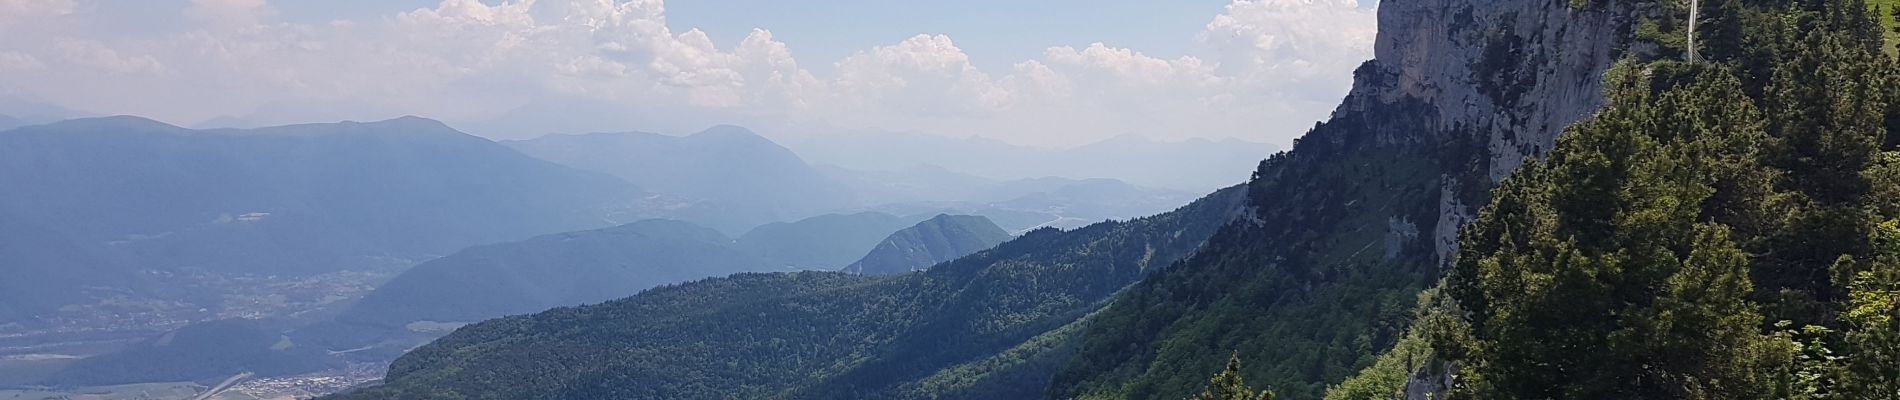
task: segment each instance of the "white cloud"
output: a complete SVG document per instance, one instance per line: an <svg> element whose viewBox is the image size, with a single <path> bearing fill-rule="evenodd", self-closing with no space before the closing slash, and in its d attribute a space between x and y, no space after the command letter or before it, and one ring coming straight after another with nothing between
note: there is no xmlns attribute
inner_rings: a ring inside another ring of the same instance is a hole
<svg viewBox="0 0 1900 400"><path fill-rule="evenodd" d="M36 57L28 54L12 51L0 51L0 73L33 71L44 68L44 64Z"/></svg>
<svg viewBox="0 0 1900 400"><path fill-rule="evenodd" d="M1222 61L1222 72L1246 81L1251 85L1289 94L1314 93L1313 86L1345 87L1349 73L1360 62L1370 57L1376 32L1376 13L1372 10L1359 8L1354 0L1236 0L1227 6L1226 11L1207 25L1200 39L1219 50Z"/></svg>
<svg viewBox="0 0 1900 400"><path fill-rule="evenodd" d="M834 68L820 75L802 67L791 46L759 28L737 43L721 46L696 28L675 33L667 24L662 0L511 0L492 5L476 0L443 0L438 5L373 19L315 24L281 22L266 0L194 0L177 15L183 28L156 35L115 35L84 22L100 7L71 0L0 0L0 69L0 86L81 108L139 114L186 122L259 110L308 110L308 119L416 114L469 121L481 120L542 99L586 99L636 110L699 110L677 118L731 118L750 123L855 128L867 127L982 135L1029 143L1075 143L1133 131L1160 136L1234 136L1287 140L1324 114L1349 85L1351 68L1371 54L1374 14L1345 0L1235 0L1200 33L1201 57L1156 58L1131 49L1095 44L1081 48L1054 47L1005 71L983 71L949 36L924 34L827 62ZM4 21L56 18L64 24L8 28ZM728 121L674 121L686 126Z"/></svg>
<svg viewBox="0 0 1900 400"><path fill-rule="evenodd" d="M77 6L75 0L0 0L0 22L5 22L63 16L74 12Z"/></svg>
<svg viewBox="0 0 1900 400"><path fill-rule="evenodd" d="M265 0L192 0L190 4L183 12L185 16L207 25L228 29L249 29L257 27L264 19L272 17L276 12L267 5Z"/></svg>
<svg viewBox="0 0 1900 400"><path fill-rule="evenodd" d="M165 69L162 63L153 56L124 54L99 42L87 40L62 40L57 42L56 47L62 52L64 60L74 65L102 71L109 74L132 75L161 75Z"/></svg>

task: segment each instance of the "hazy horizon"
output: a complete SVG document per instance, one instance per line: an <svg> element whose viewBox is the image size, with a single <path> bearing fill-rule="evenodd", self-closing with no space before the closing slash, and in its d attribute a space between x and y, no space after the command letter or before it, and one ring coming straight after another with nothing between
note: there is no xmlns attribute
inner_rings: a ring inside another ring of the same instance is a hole
<svg viewBox="0 0 1900 400"><path fill-rule="evenodd" d="M1283 146L1328 113L1349 87L1352 68L1370 57L1376 12L1351 0L1241 0L1190 5L1128 2L978 2L953 6L894 9L890 5L847 3L815 5L728 0L678 2L581 0L328 2L288 0L165 0L161 1L11 0L0 3L0 94L0 115L51 109L82 115L136 115L188 127L247 127L346 120L373 121L410 114L444 121L464 131L497 140L532 138L551 133L637 131L682 134L724 123L744 126L782 138L841 132L888 131L992 139L1018 145L1072 147L1133 133L1163 141L1234 138Z"/></svg>

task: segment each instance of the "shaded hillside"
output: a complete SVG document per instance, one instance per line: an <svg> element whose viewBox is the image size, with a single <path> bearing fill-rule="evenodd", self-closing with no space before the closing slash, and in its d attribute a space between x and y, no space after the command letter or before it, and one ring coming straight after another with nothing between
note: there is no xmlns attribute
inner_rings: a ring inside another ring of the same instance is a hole
<svg viewBox="0 0 1900 400"><path fill-rule="evenodd" d="M882 239L914 222L915 218L904 218L877 212L862 212L851 214L828 214L791 222L766 224L752 229L737 239L739 246L786 268L795 269L833 269L852 262L876 246Z"/></svg>
<svg viewBox="0 0 1900 400"><path fill-rule="evenodd" d="M990 250L942 264L923 273L874 278L849 274L809 272L717 278L655 290L605 304L561 309L479 323L407 354L392 365L386 384L335 397L390 399L489 396L508 398L852 398L913 397L1020 398L1037 396L1045 385L1035 377L1047 375L1066 348L1050 338L1063 336L1081 318L1122 287L1194 251L1204 239L1239 213L1243 192L1237 188L1220 191L1174 212L1125 222L1101 223L1073 231L1037 230Z"/></svg>
<svg viewBox="0 0 1900 400"><path fill-rule="evenodd" d="M413 117L372 123L312 124L250 130L189 130L131 116L66 121L0 132L0 185L10 189L0 196L0 236L31 239L0 246L8 285L34 289L0 293L0 303L14 310L0 319L40 314L60 305L86 301L91 296L80 287L120 287L135 296L156 295L166 290L126 281L156 271L196 270L214 273L309 274L442 255L470 245L511 240L554 232L608 226L646 213L642 191L610 176L580 171L535 159L483 139L463 134L433 121Z"/></svg>
<svg viewBox="0 0 1900 400"><path fill-rule="evenodd" d="M844 272L868 275L884 275L902 273L925 269L938 264L991 248L1012 238L1009 234L984 217L939 215L930 219L892 234L857 261L844 268Z"/></svg>
<svg viewBox="0 0 1900 400"><path fill-rule="evenodd" d="M681 221L649 220L606 229L555 234L522 241L474 247L418 265L375 290L337 319L344 322L396 329L416 321L469 322L509 315L535 312L555 307L594 303L631 295L655 286L741 272L773 271L777 266L738 247L732 240L712 230Z"/></svg>

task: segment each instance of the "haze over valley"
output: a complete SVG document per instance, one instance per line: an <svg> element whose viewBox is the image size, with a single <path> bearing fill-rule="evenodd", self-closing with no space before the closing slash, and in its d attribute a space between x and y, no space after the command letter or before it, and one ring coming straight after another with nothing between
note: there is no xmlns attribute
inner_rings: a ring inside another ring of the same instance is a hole
<svg viewBox="0 0 1900 400"><path fill-rule="evenodd" d="M1132 218L1167 210L1193 197L1189 191L1140 187L1117 179L1045 177L1001 181L924 165L905 171L868 171L808 163L786 148L743 127L719 126L684 136L637 133L554 134L531 140L497 142L463 133L439 122L418 117L247 129L188 129L134 116L73 119L18 127L0 134L7 167L0 180L18 191L4 198L8 244L0 253L13 266L0 307L9 385L98 386L196 381L207 383L246 371L263 377L360 373L468 322L559 307L602 302L660 286L737 273L853 269L853 273L880 274L917 270L989 247L1026 230ZM910 225L946 217L957 214L954 232L941 227L906 235Z"/></svg>
<svg viewBox="0 0 1900 400"><path fill-rule="evenodd" d="M1446 399L1900 399L1900 133L1900 0L1199 0L1170 2L1081 0L917 2L682 0L0 0L0 400L951 399L1441 400Z"/></svg>

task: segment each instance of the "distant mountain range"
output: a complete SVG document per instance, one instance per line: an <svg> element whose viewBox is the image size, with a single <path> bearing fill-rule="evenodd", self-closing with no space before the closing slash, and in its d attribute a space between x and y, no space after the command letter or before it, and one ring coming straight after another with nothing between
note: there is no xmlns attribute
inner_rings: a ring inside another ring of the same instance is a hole
<svg viewBox="0 0 1900 400"><path fill-rule="evenodd" d="M21 126L27 125L28 123L17 118L8 115L0 114L0 130L11 129Z"/></svg>
<svg viewBox="0 0 1900 400"><path fill-rule="evenodd" d="M256 324L221 321L194 325L150 339L128 349L86 359L62 370L46 383L92 385L130 383L161 376L176 380L210 380L253 361L276 372L291 372L349 361L391 357L465 324L498 317L601 302L636 294L652 288L738 273L796 271L802 268L832 270L858 259L852 266L869 274L909 271L992 247L1011 237L982 217L940 215L905 229L903 225L919 218L866 212L818 216L795 222L764 225L735 240L713 230L682 221L655 219L602 229L546 235L520 241L478 246L420 264L387 282L331 320L286 330L282 341L299 346L269 351L250 339L236 341L230 348L209 344L173 346L161 338L233 335L248 339L260 335L240 328ZM203 364L168 372L160 366L177 364L177 354L194 354Z"/></svg>
<svg viewBox="0 0 1900 400"><path fill-rule="evenodd" d="M1092 178L1112 178L1140 186L1203 193L1242 182L1249 178L1245 172L1254 169L1261 159L1277 151L1274 145L1232 139L1214 140L1194 139L1178 142L1161 141L1138 135L1121 135L1103 141L1066 149L1050 149L1019 146L980 137L957 138L935 135L880 132L864 133L814 134L785 144L808 160L854 170L877 171L901 171L930 166L996 180L1010 180L1055 176L1079 179Z"/></svg>
<svg viewBox="0 0 1900 400"><path fill-rule="evenodd" d="M785 269L831 269L854 262L890 234L916 222L917 217L903 217L877 212L859 212L850 214L828 214L791 222L772 223L756 227L736 239L739 247L772 261Z"/></svg>
<svg viewBox="0 0 1900 400"><path fill-rule="evenodd" d="M475 247L418 265L378 288L342 315L339 320L396 329L417 321L467 322L558 307L598 302L630 295L654 286L741 272L777 271L773 263L739 248L734 241L717 232L685 222L669 220L650 220L604 229L546 235L522 241Z"/></svg>
<svg viewBox="0 0 1900 400"><path fill-rule="evenodd" d="M892 234L860 259L844 268L844 272L868 275L885 275L909 272L923 269L993 247L1014 237L982 216L939 215Z"/></svg>
<svg viewBox="0 0 1900 400"><path fill-rule="evenodd" d="M500 143L462 133L436 121L416 118L239 129L187 129L133 116L42 122L0 117L0 124L28 124L0 132L0 185L12 189L0 195L0 286L0 326L60 326L74 310L112 322L119 338L168 331L127 348L74 363L47 382L66 384L121 383L176 375L203 378L254 363L286 366L281 373L333 366L341 360L379 362L467 322L611 300L661 286L738 273L842 269L873 275L918 270L993 247L1019 233L1042 228L1074 228L1105 220L1125 220L1166 211L1194 199L1192 192L1148 187L1108 178L1075 179L1044 176L999 180L926 164L891 170L861 170L808 163L796 153L741 127L721 126L683 137L634 132L561 135ZM382 270L353 293L296 315L244 314L264 321L186 323L227 318L228 285L250 285L279 276L304 277L367 269ZM230 348L177 347L162 337L230 337ZM126 323L121 313L151 315L151 323ZM294 346L254 345L275 334ZM416 265L371 291L370 286L408 265ZM204 361L180 368L178 360Z"/></svg>
<svg viewBox="0 0 1900 400"><path fill-rule="evenodd" d="M1118 180L1101 178L1087 179L1044 177L1001 181L954 172L936 166L919 166L896 171L861 171L832 166L818 166L820 171L849 187L874 210L900 215L968 214L984 216L1008 231L1018 233L1041 227L1074 228L1109 219L1127 219L1165 212L1197 197L1193 192L1140 187Z"/></svg>
<svg viewBox="0 0 1900 400"><path fill-rule="evenodd" d="M767 272L805 269L836 269L870 252L880 239L900 229L911 219L868 212L846 215L825 215L795 222L764 225L735 240L716 231L687 222L671 220L647 220L610 228L548 235L520 241L474 247L418 265L378 288L338 318L341 322L399 330L414 322L463 323L557 307L593 303L628 296L655 286L744 272Z"/></svg>
<svg viewBox="0 0 1900 400"><path fill-rule="evenodd" d="M1241 213L1246 191L1238 187L1215 193L1172 212L1131 221L1101 223L1075 230L1039 229L992 248L912 274L873 276L828 272L735 275L670 286L595 305L562 308L476 323L406 354L391 365L385 384L331 397L338 399L425 399L433 393L475 393L502 398L931 398L1032 398L1047 386L1049 372L1062 367L1071 345L1064 343L1089 312L1126 286L1193 253L1204 240Z"/></svg>
<svg viewBox="0 0 1900 400"><path fill-rule="evenodd" d="M16 277L0 283L0 321L45 315L59 307L119 295L187 300L187 305L216 302L218 293L180 287L176 274L313 274L346 269L399 266L478 245L664 217L694 222L739 238L740 246L756 246L742 234L760 225L830 212L878 211L893 215L969 214L985 216L1012 233L1039 227L1073 227L1108 219L1124 219L1160 212L1194 197L1186 192L1148 189L1108 179L1043 178L1000 181L925 166L897 172L869 172L812 166L790 151L743 128L722 126L684 137L639 133L563 135L500 143L465 134L433 120L411 117L368 123L349 122L250 129L186 129L138 117L107 117L64 121L0 131L0 182L13 190L1 197L0 258L17 261L3 268ZM788 265L836 268L863 255L861 250L818 254L831 246L791 245L783 249L747 249ZM805 240L842 240L867 246L914 221L887 220L836 224L834 234L811 236Z"/></svg>
<svg viewBox="0 0 1900 400"><path fill-rule="evenodd" d="M4 95L0 95L0 131L24 126L50 123L70 119L92 116L91 113L83 112L44 102Z"/></svg>
<svg viewBox="0 0 1900 400"><path fill-rule="evenodd" d="M309 124L249 130L190 130L136 117L110 117L67 121L0 132L0 186L9 188L0 198L0 239L0 256L7 279L0 281L0 321L42 314L60 306L85 301L91 291L145 295L172 290L140 285L154 276L185 271L261 274L309 274L447 254L464 247L557 232L605 226L650 216L647 192L616 178L549 163L425 119L411 117L371 123Z"/></svg>
<svg viewBox="0 0 1900 400"><path fill-rule="evenodd" d="M1071 228L1109 219L1128 219L1166 211L1195 198L1196 192L1147 188L1107 178L1077 179L1047 176L999 181L924 164L891 171L849 169L830 165L813 165L790 150L742 127L718 126L691 135L677 136L638 132L547 135L536 139L501 142L527 154L579 169L612 174L641 187L691 201L691 206L668 210L670 217L695 222L735 236L761 224L827 213L873 210L899 215L950 213L987 216L1012 232L1047 226ZM901 153L911 149L891 149Z"/></svg>
<svg viewBox="0 0 1900 400"><path fill-rule="evenodd" d="M544 136L537 139L501 142L528 155L577 168L607 173L650 190L708 201L719 206L705 208L710 212L689 218L730 233L737 233L766 222L792 220L858 205L851 191L807 165L797 154L744 128L733 126L718 126L686 137L636 132Z"/></svg>

